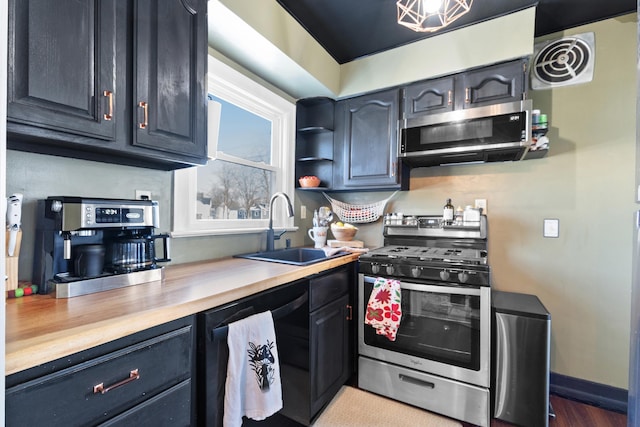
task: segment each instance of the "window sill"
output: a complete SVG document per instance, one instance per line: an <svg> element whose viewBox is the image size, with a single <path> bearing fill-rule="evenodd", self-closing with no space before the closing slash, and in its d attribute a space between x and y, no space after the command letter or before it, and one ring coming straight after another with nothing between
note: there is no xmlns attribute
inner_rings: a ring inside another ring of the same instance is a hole
<svg viewBox="0 0 640 427"><path fill-rule="evenodd" d="M229 235L254 234L264 233L269 229L265 228L250 228L234 229L228 228L230 229L215 229L205 230L183 231L173 231L169 233L172 238L195 237L202 236ZM298 227L294 226L295 227L277 227L273 229L276 231L285 231L289 232L298 230Z"/></svg>

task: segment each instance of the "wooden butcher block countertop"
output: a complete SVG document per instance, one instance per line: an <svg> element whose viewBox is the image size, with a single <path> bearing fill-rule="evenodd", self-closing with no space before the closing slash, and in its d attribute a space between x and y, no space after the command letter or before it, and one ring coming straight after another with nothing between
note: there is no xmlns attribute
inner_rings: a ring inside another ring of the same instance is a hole
<svg viewBox="0 0 640 427"><path fill-rule="evenodd" d="M6 300L6 335L5 374L9 375L167 322L216 307L271 288L287 283L357 260L358 254L350 254L307 266L299 266L235 258L226 258L212 261L166 266L164 280L66 299L57 299L52 295L38 295Z"/></svg>

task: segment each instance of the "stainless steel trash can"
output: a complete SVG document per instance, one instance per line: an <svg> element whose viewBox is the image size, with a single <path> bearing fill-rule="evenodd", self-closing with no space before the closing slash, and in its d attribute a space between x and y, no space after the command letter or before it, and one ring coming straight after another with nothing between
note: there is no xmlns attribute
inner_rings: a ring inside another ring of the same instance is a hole
<svg viewBox="0 0 640 427"><path fill-rule="evenodd" d="M521 426L529 427L548 426L549 414L549 381L551 316L539 299L533 295L496 291L492 291L493 326L492 337L492 383L491 392L494 417Z"/></svg>

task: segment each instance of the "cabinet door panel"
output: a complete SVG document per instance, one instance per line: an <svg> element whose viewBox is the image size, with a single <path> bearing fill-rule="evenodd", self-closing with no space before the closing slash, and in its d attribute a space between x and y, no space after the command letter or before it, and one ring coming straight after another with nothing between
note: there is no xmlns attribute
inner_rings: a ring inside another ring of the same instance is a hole
<svg viewBox="0 0 640 427"><path fill-rule="evenodd" d="M137 0L135 9L136 23L135 34L136 80L134 145L172 152L202 157L206 155L206 93L204 88L206 67L206 47L206 3L200 0Z"/></svg>
<svg viewBox="0 0 640 427"><path fill-rule="evenodd" d="M454 77L445 77L415 84L409 86L403 90L403 118L407 119L422 116L428 114L435 114L452 111L454 107Z"/></svg>
<svg viewBox="0 0 640 427"><path fill-rule="evenodd" d="M395 186L398 182L397 144L398 140L399 93L396 89L347 100L344 109L343 170L343 185L348 188L372 188L390 186Z"/></svg>
<svg viewBox="0 0 640 427"><path fill-rule="evenodd" d="M469 108L500 103L520 101L525 90L525 72L526 62L522 61L515 61L497 65L461 74L460 95L464 97L464 101L461 101L465 108Z"/></svg>
<svg viewBox="0 0 640 427"><path fill-rule="evenodd" d="M311 400L312 406L310 413L314 414L319 410L330 400L349 377L349 324L347 318L347 306L349 302L349 295L343 295L342 297L310 314L311 336L311 370L314 374L312 381Z"/></svg>
<svg viewBox="0 0 640 427"><path fill-rule="evenodd" d="M105 116L114 109L116 63L115 59L116 33L115 12L116 2L61 0L44 1L30 0L15 0L10 3L8 113L8 121L108 140L115 139L115 120Z"/></svg>

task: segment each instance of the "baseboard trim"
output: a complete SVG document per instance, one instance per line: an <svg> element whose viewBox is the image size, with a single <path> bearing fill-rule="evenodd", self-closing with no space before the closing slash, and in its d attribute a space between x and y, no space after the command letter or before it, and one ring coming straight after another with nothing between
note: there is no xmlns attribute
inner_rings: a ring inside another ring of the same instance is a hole
<svg viewBox="0 0 640 427"><path fill-rule="evenodd" d="M627 390L559 374L550 372L550 393L566 398L578 401L613 411L626 414L628 406L628 392Z"/></svg>

